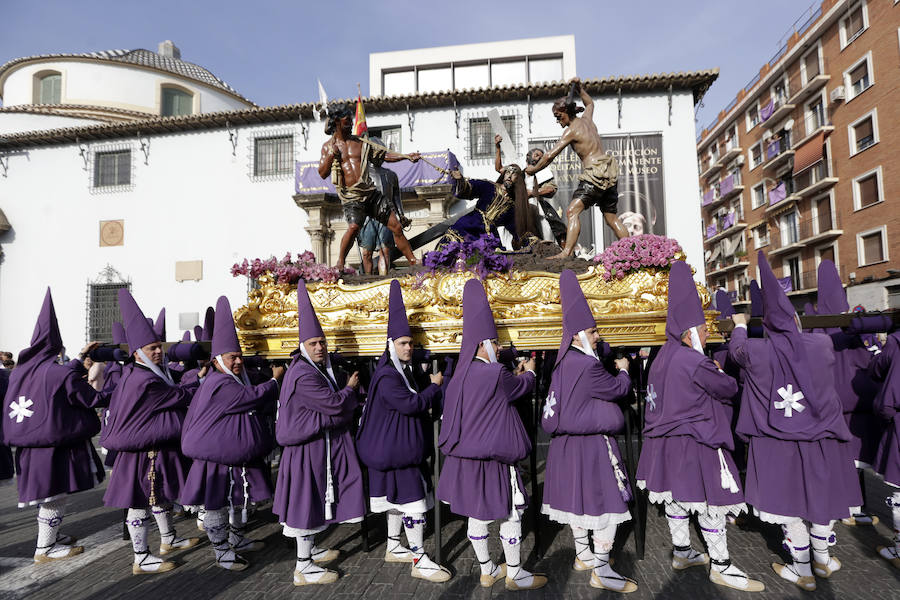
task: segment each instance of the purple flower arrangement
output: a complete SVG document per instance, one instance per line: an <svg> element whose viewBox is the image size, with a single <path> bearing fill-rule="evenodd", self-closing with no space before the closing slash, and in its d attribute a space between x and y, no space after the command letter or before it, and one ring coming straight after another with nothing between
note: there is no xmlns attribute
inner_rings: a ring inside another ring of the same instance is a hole
<svg viewBox="0 0 900 600"><path fill-rule="evenodd" d="M315 256L310 250L296 255L297 259L292 259L289 252L281 259L277 259L273 256L265 260L257 258L250 261L244 259L242 263L232 265L231 274L235 277L242 275L255 279L268 273L272 276L277 284L296 284L301 278L308 282L313 281L336 282L342 274L356 274L355 268L345 267L343 271L315 261Z"/></svg>
<svg viewBox="0 0 900 600"><path fill-rule="evenodd" d="M604 279L608 281L614 278L621 280L629 272L645 268L654 268L666 271L676 260L683 258L683 250L677 241L668 237L651 234L643 234L637 236L627 237L616 241L593 259L595 263L601 263L605 270L602 275Z"/></svg>
<svg viewBox="0 0 900 600"><path fill-rule="evenodd" d="M479 278L483 280L492 273L499 273L508 272L512 266L512 262L510 258L497 252L501 245L499 237L489 234L484 234L477 239L470 241L453 241L445 244L438 249L425 254L423 262L429 273L471 271L477 274Z"/></svg>

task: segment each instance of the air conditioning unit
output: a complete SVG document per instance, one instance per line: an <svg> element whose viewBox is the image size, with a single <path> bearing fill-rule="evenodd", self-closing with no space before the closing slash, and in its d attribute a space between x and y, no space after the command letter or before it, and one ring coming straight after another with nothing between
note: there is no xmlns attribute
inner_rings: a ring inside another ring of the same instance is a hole
<svg viewBox="0 0 900 600"><path fill-rule="evenodd" d="M746 157L742 154L740 154L736 159L736 164L739 166L743 166L745 163Z"/></svg>
<svg viewBox="0 0 900 600"><path fill-rule="evenodd" d="M845 100L845 91L844 86L838 86L830 92L830 98L831 102L841 102Z"/></svg>

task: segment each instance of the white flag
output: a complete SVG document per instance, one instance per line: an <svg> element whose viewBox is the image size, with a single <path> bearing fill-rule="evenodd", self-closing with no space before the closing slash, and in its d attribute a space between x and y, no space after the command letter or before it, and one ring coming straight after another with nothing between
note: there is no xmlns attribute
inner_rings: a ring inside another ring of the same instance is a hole
<svg viewBox="0 0 900 600"><path fill-rule="evenodd" d="M327 106L328 98L321 81L317 79L318 88L319 102L320 106L316 108L313 112L316 120L321 120L320 114L320 110L324 109L327 115Z"/></svg>

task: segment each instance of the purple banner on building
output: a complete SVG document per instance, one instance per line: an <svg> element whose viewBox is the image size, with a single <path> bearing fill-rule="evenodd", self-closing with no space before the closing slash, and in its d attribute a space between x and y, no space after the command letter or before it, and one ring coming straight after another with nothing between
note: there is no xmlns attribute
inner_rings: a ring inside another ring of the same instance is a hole
<svg viewBox="0 0 900 600"><path fill-rule="evenodd" d="M782 288L785 293L793 292L793 284L792 277L788 276L789 277L779 278L778 281Z"/></svg>
<svg viewBox="0 0 900 600"><path fill-rule="evenodd" d="M780 153L781 148L780 139L776 139L769 142L766 147L766 159L770 160L775 157Z"/></svg>
<svg viewBox="0 0 900 600"><path fill-rule="evenodd" d="M706 229L706 238L710 238L716 235L717 231L717 227L715 222L713 222L713 223L707 226Z"/></svg>
<svg viewBox="0 0 900 600"><path fill-rule="evenodd" d="M786 198L787 194L786 189L786 184L783 182L768 192L770 206L782 201Z"/></svg>
<svg viewBox="0 0 900 600"><path fill-rule="evenodd" d="M723 231L735 225L736 215L734 212L731 212L726 214L723 218L722 223L722 229Z"/></svg>
<svg viewBox="0 0 900 600"><path fill-rule="evenodd" d="M721 180L720 184L720 188L719 192L721 197L725 196L733 190L735 186L734 181L734 175L730 175Z"/></svg>
<svg viewBox="0 0 900 600"><path fill-rule="evenodd" d="M450 176L441 173L423 161L412 163L407 160L394 163L385 163L385 167L389 168L397 174L401 188L452 183ZM325 193L336 194L335 188L331 181L330 175L323 180L318 173L318 161L297 162L295 168L295 191L299 194L320 194ZM421 153L423 158L447 170L453 170L459 168L459 163L455 155L448 150Z"/></svg>
<svg viewBox="0 0 900 600"><path fill-rule="evenodd" d="M766 121L771 117L775 110L774 101L770 100L767 104L760 109L760 117L762 121Z"/></svg>
<svg viewBox="0 0 900 600"><path fill-rule="evenodd" d="M714 197L714 191L715 190L711 189L704 193L702 198L703 200L702 204L704 205L704 206L709 204L713 201Z"/></svg>

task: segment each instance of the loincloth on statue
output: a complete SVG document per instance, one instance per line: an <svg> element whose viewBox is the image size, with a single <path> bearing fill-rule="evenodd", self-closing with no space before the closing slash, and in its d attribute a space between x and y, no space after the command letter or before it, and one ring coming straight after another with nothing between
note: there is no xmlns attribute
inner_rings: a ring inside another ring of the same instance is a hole
<svg viewBox="0 0 900 600"><path fill-rule="evenodd" d="M596 205L605 213L617 213L618 194L617 190L618 164L614 157L606 155L594 160L579 176L579 183L573 194L573 200L580 199L586 209Z"/></svg>
<svg viewBox="0 0 900 600"><path fill-rule="evenodd" d="M381 194L370 181L366 181L367 186L360 186L360 182L348 188L338 188L338 195L342 203L345 219L348 223L363 226L367 216L385 226L394 210L393 202Z"/></svg>

